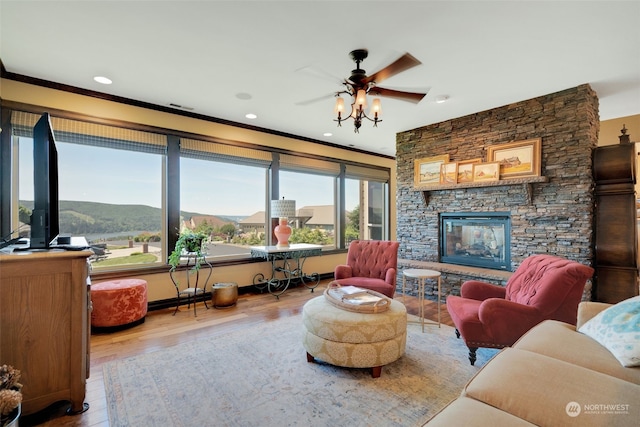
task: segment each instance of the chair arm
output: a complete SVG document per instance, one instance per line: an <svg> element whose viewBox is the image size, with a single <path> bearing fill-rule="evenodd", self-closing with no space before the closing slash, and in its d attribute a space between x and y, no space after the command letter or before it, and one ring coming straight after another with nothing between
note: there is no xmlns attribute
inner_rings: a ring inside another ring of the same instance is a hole
<svg viewBox="0 0 640 427"><path fill-rule="evenodd" d="M386 270L385 278L385 282L391 285L395 286L396 282L397 271L396 268L390 268Z"/></svg>
<svg viewBox="0 0 640 427"><path fill-rule="evenodd" d="M474 299L474 300L483 301L489 298L499 298L504 299L506 295L506 288L501 286L480 281L470 280L463 283L460 290L460 293L463 298Z"/></svg>
<svg viewBox="0 0 640 427"><path fill-rule="evenodd" d="M541 321L541 316L540 312L537 308L506 300L497 298L492 298L484 301L480 304L479 311L479 318L485 329L495 340L498 343L511 345L526 332Z"/></svg>
<svg viewBox="0 0 640 427"><path fill-rule="evenodd" d="M347 265L337 265L334 272L334 278L337 280L342 279L349 278L353 277L352 268L351 266Z"/></svg>
<svg viewBox="0 0 640 427"><path fill-rule="evenodd" d="M599 302L594 302L584 301L578 304L578 309L576 330L580 328L582 325L602 311L612 306L611 304Z"/></svg>

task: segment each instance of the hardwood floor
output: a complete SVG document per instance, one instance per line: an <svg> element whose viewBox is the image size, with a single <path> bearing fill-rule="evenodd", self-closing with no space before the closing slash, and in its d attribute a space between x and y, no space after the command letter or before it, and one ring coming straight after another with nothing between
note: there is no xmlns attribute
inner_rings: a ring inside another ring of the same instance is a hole
<svg viewBox="0 0 640 427"><path fill-rule="evenodd" d="M90 409L81 415L70 416L64 415L69 403L55 404L40 412L20 419L20 427L33 426L60 426L109 427L102 370L103 364L115 360L140 354L152 352L187 341L226 333L230 331L245 329L262 322L299 314L305 302L314 297L321 295L328 280L318 286L313 293L303 286L288 290L278 299L267 293L244 293L239 296L238 303L233 307L221 309L206 308L202 302L197 304L197 318L193 313L193 307L181 306L179 311L173 316L173 308L148 312L144 323L129 329L110 333L91 334L91 365L90 377L87 381L86 402L90 404ZM437 304L432 301L425 301L425 319L437 320ZM406 297L405 303L409 314L418 314L418 301L416 297ZM453 324L443 303L441 309L442 324ZM397 294L396 299L403 301L403 297Z"/></svg>

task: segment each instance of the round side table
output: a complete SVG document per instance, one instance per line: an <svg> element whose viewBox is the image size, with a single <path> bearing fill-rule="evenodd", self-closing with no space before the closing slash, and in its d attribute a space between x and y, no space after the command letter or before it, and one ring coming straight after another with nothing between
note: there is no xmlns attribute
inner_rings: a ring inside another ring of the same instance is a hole
<svg viewBox="0 0 640 427"><path fill-rule="evenodd" d="M438 319L437 326L441 327L441 307L440 303L441 293L441 273L435 270L423 269L407 269L403 271L403 280L402 287L403 301L405 296L405 287L407 278L418 280L419 289L418 293L419 307L419 311L420 323L422 327L422 332L424 332L425 319L424 316L424 302L425 284L427 279L437 280L437 285L438 289L437 294L437 307Z"/></svg>

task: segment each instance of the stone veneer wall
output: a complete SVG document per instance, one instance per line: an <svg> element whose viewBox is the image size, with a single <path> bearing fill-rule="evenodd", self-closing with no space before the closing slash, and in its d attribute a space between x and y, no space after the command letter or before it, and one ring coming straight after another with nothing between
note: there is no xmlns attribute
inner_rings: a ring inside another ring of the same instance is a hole
<svg viewBox="0 0 640 427"><path fill-rule="evenodd" d="M593 252L594 183L592 173L592 156L598 140L599 120L597 95L587 84L574 88L397 134L397 238L400 243L399 256L400 260L438 261L438 213L445 212L507 211L511 213L512 228L511 245L512 271L529 255L541 253L555 254L589 265L593 264ZM532 183L532 201L530 205L521 185L431 191L427 206L420 191L414 190L414 160L449 153L451 161L479 158L487 161L487 146L541 137L542 145L541 174L548 178L548 183ZM445 274L442 282L443 296L450 293L459 294L459 285L469 277Z"/></svg>

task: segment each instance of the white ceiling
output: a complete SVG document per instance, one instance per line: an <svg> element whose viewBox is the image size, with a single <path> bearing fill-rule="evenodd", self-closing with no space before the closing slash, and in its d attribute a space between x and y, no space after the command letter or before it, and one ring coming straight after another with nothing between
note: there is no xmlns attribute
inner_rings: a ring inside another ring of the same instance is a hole
<svg viewBox="0 0 640 427"><path fill-rule="evenodd" d="M192 108L192 112L395 157L395 133L589 83L599 95L601 120L640 114L640 1L237 1L0 1L0 56L6 71L164 106L173 103ZM430 90L418 105L383 97L383 121L375 129L367 121L356 135L351 120L338 129L333 121L333 98L302 106L297 104L342 90L341 82L355 66L348 54L359 47L369 49L369 56L361 65L370 75L408 51L423 64L381 82L382 87L413 91ZM91 78L102 74L114 80L111 86L98 85ZM438 94L451 97L447 103L434 103ZM245 113L257 113L257 120L245 119Z"/></svg>

